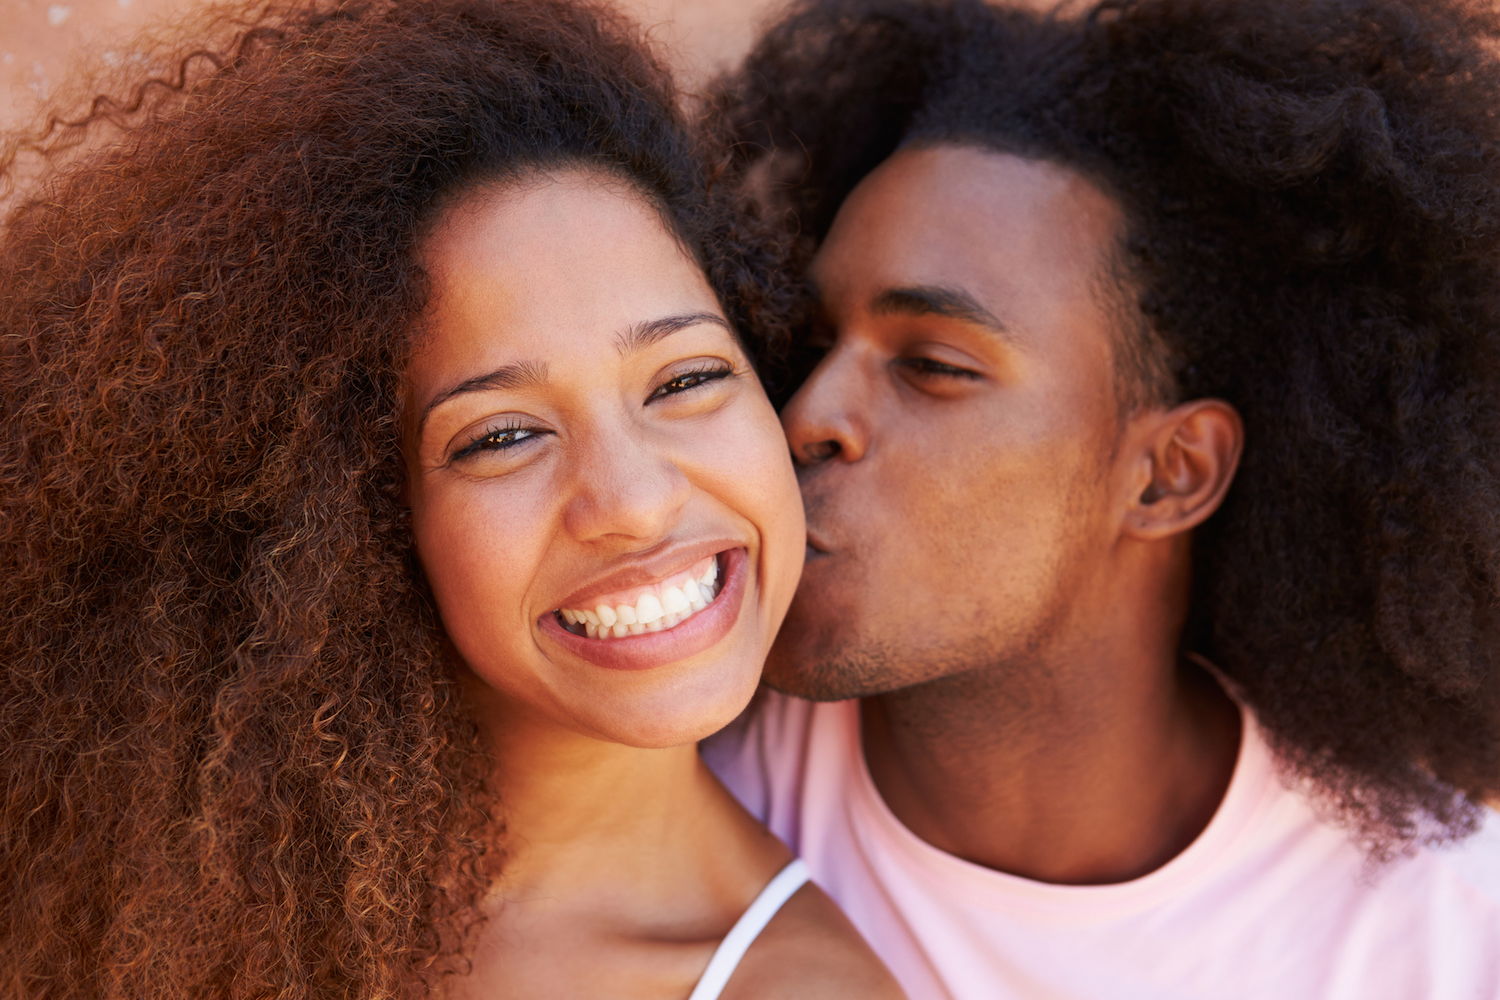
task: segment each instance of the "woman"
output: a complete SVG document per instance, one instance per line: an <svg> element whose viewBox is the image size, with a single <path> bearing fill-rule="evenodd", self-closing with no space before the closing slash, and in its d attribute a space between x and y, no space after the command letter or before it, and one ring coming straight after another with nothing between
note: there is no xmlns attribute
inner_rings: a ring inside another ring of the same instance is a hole
<svg viewBox="0 0 1500 1000"><path fill-rule="evenodd" d="M125 111L107 103L53 143L45 184L10 214L0 260L3 553L0 730L6 733L1 974L6 995L120 997L890 996L896 988L841 916L702 768L692 746L747 703L800 569L804 527L785 447L750 360L781 332L788 297L769 276L775 259L707 184L704 156L677 115L669 82L620 22L578 2L376 1L261 13L218 55L182 54L175 83L142 85Z"/></svg>

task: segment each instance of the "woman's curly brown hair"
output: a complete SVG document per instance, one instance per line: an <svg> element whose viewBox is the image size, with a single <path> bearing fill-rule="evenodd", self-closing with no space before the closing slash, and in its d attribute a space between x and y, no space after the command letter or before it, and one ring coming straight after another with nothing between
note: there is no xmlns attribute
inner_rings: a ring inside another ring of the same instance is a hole
<svg viewBox="0 0 1500 1000"><path fill-rule="evenodd" d="M1500 13L1491 4L1453 0L1110 0L1078 12L1046 15L963 0L816 0L802 4L768 34L719 96L740 137L738 170L816 244L851 188L901 145L959 143L1061 163L1088 175L1121 200L1127 220L1118 255L1135 318L1123 323L1118 358L1127 395L1151 404L1212 395L1232 402L1247 424L1246 455L1225 506L1195 536L1195 587L1187 648L1206 654L1237 684L1289 768L1335 809L1376 856L1472 831L1483 798L1500 790L1500 130Z"/></svg>
<svg viewBox="0 0 1500 1000"><path fill-rule="evenodd" d="M531 169L584 162L620 174L656 203L684 246L696 255L753 353L784 338L786 294L773 246L742 222L725 187L711 185L713 146L686 125L668 75L619 16L591 3L559 0L318 0L293 7L227 10L212 23L232 26L233 43L175 51L162 74L8 149L7 169L38 153L49 167L10 212L0 244L0 762L0 995L63 998L393 998L420 994L455 966L501 843L487 773L408 540L397 430L398 382L426 290L412 250L435 205L466 185Z"/></svg>

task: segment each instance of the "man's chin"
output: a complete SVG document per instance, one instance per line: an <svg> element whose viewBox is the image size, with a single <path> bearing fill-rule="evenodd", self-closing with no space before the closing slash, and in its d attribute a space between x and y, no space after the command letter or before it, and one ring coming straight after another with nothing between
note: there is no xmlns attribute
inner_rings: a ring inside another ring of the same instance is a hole
<svg viewBox="0 0 1500 1000"><path fill-rule="evenodd" d="M798 641L804 637L783 630L770 652L762 679L767 686L779 692L813 701L835 701L861 697L889 689L882 681L878 661L856 655L831 643L825 632L815 641Z"/></svg>
<svg viewBox="0 0 1500 1000"><path fill-rule="evenodd" d="M785 681L767 676L764 681L765 686L779 693L815 702L834 702L860 697L859 693L850 693L838 685L829 683L824 679L803 674L790 678Z"/></svg>

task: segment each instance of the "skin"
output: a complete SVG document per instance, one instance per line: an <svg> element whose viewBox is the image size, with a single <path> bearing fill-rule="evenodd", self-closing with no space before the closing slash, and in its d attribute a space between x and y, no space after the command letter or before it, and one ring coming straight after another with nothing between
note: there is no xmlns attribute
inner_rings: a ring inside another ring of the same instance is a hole
<svg viewBox="0 0 1500 1000"><path fill-rule="evenodd" d="M473 972L448 990L455 996L686 996L724 933L791 855L738 806L700 763L693 742L728 722L748 702L800 571L804 528L795 483L776 417L699 267L666 229L658 211L628 183L580 167L470 190L439 213L420 250L434 296L407 370L403 418L413 539L463 676L470 707L497 761L493 780L505 813L504 867L470 951ZM664 577L709 550L745 552L738 613L709 647L615 670L559 639L553 612L587 589L624 571ZM826 989L830 974L776 943L791 927L837 957L829 969L886 996L887 975L834 906L808 886L775 919L786 926L751 950L734 985L770 976Z"/></svg>
<svg viewBox="0 0 1500 1000"><path fill-rule="evenodd" d="M943 850L998 870L1045 881L1082 884L1121 881L1149 872L1180 852L1207 823L1227 784L1238 743L1238 713L1208 674L1179 660L1178 643L1187 609L1190 531L1217 507L1234 473L1243 434L1237 414L1219 400L1123 408L1117 377L1118 309L1100 290L1124 220L1117 202L1078 173L1056 165L974 148L941 145L900 151L866 178L846 201L815 261L827 354L783 413L807 506L810 548L803 581L767 670L772 685L814 698L862 697L863 743L872 778L894 812L912 831Z"/></svg>

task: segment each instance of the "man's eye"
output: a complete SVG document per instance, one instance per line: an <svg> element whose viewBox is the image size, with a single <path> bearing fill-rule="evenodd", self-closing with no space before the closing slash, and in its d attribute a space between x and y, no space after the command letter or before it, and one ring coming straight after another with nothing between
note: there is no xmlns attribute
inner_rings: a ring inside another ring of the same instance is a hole
<svg viewBox="0 0 1500 1000"><path fill-rule="evenodd" d="M980 376L975 372L929 358L921 357L901 359L900 363L909 370L919 375L926 376L953 378L979 378Z"/></svg>
<svg viewBox="0 0 1500 1000"><path fill-rule="evenodd" d="M483 452L496 452L510 449L539 436L542 432L535 429L521 426L508 426L490 429L463 446L453 456L453 461L461 460Z"/></svg>
<svg viewBox="0 0 1500 1000"><path fill-rule="evenodd" d="M733 370L727 366L711 366L682 373L677 375L658 386L651 394L648 401L692 390L714 381L726 378L733 374Z"/></svg>

